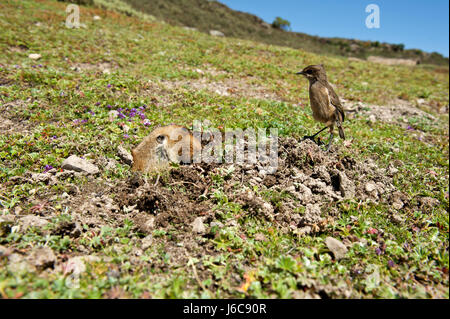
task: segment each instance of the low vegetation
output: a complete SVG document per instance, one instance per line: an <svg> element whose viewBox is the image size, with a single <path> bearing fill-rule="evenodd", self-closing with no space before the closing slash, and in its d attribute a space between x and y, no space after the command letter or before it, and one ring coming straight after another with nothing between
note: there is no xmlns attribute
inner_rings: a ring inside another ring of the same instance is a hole
<svg viewBox="0 0 450 319"><path fill-rule="evenodd" d="M5 0L0 3L0 243L0 294L2 298L255 298L297 298L308 297L355 298L448 298L449 162L448 69L431 65L409 66L388 66L233 38L221 38L148 19L91 6L80 6L82 28L66 29L66 3L58 1ZM133 174L117 150L119 146L131 151L155 126L174 123L191 127L194 120L208 120L217 128L279 128L281 168L276 175L264 175L259 168L222 165L175 166L161 176ZM337 141L329 155L313 143L299 143L301 137L320 128L311 115L306 81L293 74L306 65L323 63L338 94L344 99L348 117L345 123L347 141ZM72 154L82 157L100 167L96 176L61 169L62 162ZM342 259L326 244L329 236L345 244L346 252Z"/></svg>

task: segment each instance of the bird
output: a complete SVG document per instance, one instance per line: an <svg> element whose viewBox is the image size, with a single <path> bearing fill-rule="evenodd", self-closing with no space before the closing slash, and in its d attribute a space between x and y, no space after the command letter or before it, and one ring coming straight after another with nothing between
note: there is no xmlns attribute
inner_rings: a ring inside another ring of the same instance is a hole
<svg viewBox="0 0 450 319"><path fill-rule="evenodd" d="M329 142L326 150L329 151L334 137L334 125L337 126L340 138L345 140L345 136L342 124L345 119L345 112L338 96L331 85L328 81L324 66L322 64L318 65L311 65L306 67L301 71L295 74L305 76L309 81L309 94L310 104L313 114L313 118L317 121L325 124L325 127L315 134L311 136L305 136L302 140L309 139L314 140L314 138L326 129L329 128L330 134Z"/></svg>

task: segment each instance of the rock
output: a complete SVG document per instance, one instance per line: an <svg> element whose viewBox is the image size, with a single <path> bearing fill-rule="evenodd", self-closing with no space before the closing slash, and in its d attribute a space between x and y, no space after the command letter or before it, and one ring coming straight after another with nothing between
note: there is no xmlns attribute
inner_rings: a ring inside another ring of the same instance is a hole
<svg viewBox="0 0 450 319"><path fill-rule="evenodd" d="M26 273L34 272L36 269L32 265L28 263L25 257L17 253L12 254L8 256L8 261L7 268L9 272L16 273L21 273L28 272Z"/></svg>
<svg viewBox="0 0 450 319"><path fill-rule="evenodd" d="M184 26L183 29L187 30L188 31L193 31L193 32L197 31L197 29L193 27Z"/></svg>
<svg viewBox="0 0 450 319"><path fill-rule="evenodd" d="M319 204L307 204L306 207L305 213L303 219L303 224L316 224L321 221L321 210Z"/></svg>
<svg viewBox="0 0 450 319"><path fill-rule="evenodd" d="M56 257L51 248L43 246L44 247L36 247L27 258L30 264L31 264L37 268L42 269L44 269L53 266L56 260Z"/></svg>
<svg viewBox="0 0 450 319"><path fill-rule="evenodd" d="M42 228L48 224L47 220L35 215L28 215L19 219L18 223L21 227L21 232L25 232L26 231L31 227Z"/></svg>
<svg viewBox="0 0 450 319"><path fill-rule="evenodd" d="M295 186L291 185L293 186L290 186L286 188L285 189L284 191L291 194L295 194L296 188L295 190Z"/></svg>
<svg viewBox="0 0 450 319"><path fill-rule="evenodd" d="M332 252L336 260L338 260L344 258L346 253L347 253L347 247L340 241L336 239L331 237L327 237L325 240L325 243L330 251Z"/></svg>
<svg viewBox="0 0 450 319"><path fill-rule="evenodd" d="M61 172L58 172L55 174L55 178L59 180L66 180L66 179L74 176L74 172L72 171L65 171Z"/></svg>
<svg viewBox="0 0 450 319"><path fill-rule="evenodd" d="M45 173L33 173L31 177L32 181L36 183L42 182L47 184L52 185L57 184L57 181L53 175L49 174L49 172Z"/></svg>
<svg viewBox="0 0 450 319"><path fill-rule="evenodd" d="M265 235L261 233L256 233L254 237L255 240L258 241L267 241L267 239Z"/></svg>
<svg viewBox="0 0 450 319"><path fill-rule="evenodd" d="M354 198L355 197L356 189L355 185L352 181L348 179L347 175L343 172L339 171L335 178L336 179L337 179L339 191L340 191L342 196L346 199Z"/></svg>
<svg viewBox="0 0 450 319"><path fill-rule="evenodd" d="M217 30L210 30L209 32L211 36L222 37L223 37L226 35L222 32Z"/></svg>
<svg viewBox="0 0 450 319"><path fill-rule="evenodd" d="M371 193L375 191L377 187L376 186L374 183L370 182L368 182L367 184L366 182L365 188L366 192Z"/></svg>
<svg viewBox="0 0 450 319"><path fill-rule="evenodd" d="M97 15L95 15L94 17L93 15L93 20L96 21L102 20L101 19L101 17Z"/></svg>
<svg viewBox="0 0 450 319"><path fill-rule="evenodd" d="M197 217L192 224L192 231L196 233L202 234L206 232L206 229L203 223L203 218L201 217Z"/></svg>
<svg viewBox="0 0 450 319"><path fill-rule="evenodd" d="M95 262L99 262L100 258L96 256L92 256L88 255L86 256L79 256L70 258L66 263L64 267L64 273L67 274L79 275L86 271L86 263Z"/></svg>
<svg viewBox="0 0 450 319"><path fill-rule="evenodd" d="M33 60L37 60L41 58L42 56L40 54L32 53L31 55L30 53L28 57Z"/></svg>
<svg viewBox="0 0 450 319"><path fill-rule="evenodd" d="M68 158L64 160L61 167L64 169L70 170L78 172L83 172L92 175L100 173L98 167L93 164L90 163L86 160L79 157L75 155L73 155Z"/></svg>
<svg viewBox="0 0 450 319"><path fill-rule="evenodd" d="M141 242L142 244L141 248L145 251L147 249L152 246L153 242L153 236L151 235L149 235L144 238L143 238Z"/></svg>
<svg viewBox="0 0 450 319"><path fill-rule="evenodd" d="M397 210L401 210L399 209L403 208L404 204L400 199L396 199L392 204L392 207Z"/></svg>
<svg viewBox="0 0 450 319"><path fill-rule="evenodd" d="M151 234L153 230L155 227L155 217L151 216L152 217L148 217L142 214L137 216L134 219L136 225L140 231L147 234Z"/></svg>
<svg viewBox="0 0 450 319"><path fill-rule="evenodd" d="M0 216L0 237L2 237L9 233L14 222L14 216L10 215L3 215L5 216Z"/></svg>
<svg viewBox="0 0 450 319"><path fill-rule="evenodd" d="M214 226L221 228L225 227L224 226L224 224L218 221L214 221L210 223L211 228L212 227L216 227Z"/></svg>
<svg viewBox="0 0 450 319"><path fill-rule="evenodd" d="M124 146L119 145L117 150L119 158L127 164L131 166L132 164L133 166L133 158L131 154L124 148L122 147Z"/></svg>

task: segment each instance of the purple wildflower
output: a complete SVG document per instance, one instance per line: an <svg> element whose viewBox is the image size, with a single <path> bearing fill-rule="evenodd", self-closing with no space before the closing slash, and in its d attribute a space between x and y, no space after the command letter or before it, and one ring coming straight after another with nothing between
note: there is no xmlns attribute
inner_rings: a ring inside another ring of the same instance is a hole
<svg viewBox="0 0 450 319"><path fill-rule="evenodd" d="M54 168L50 165L45 165L44 172L45 173L51 170L52 169Z"/></svg>
<svg viewBox="0 0 450 319"><path fill-rule="evenodd" d="M108 104L107 107L109 109L113 108L112 107L112 106Z"/></svg>
<svg viewBox="0 0 450 319"><path fill-rule="evenodd" d="M141 112L140 117L142 120L145 120L146 118L145 114L142 114Z"/></svg>
<svg viewBox="0 0 450 319"><path fill-rule="evenodd" d="M113 85L109 84L108 83L107 88L111 88L112 86Z"/></svg>
<svg viewBox="0 0 450 319"><path fill-rule="evenodd" d="M64 91L61 91L60 95L62 98L65 94Z"/></svg>
<svg viewBox="0 0 450 319"><path fill-rule="evenodd" d="M84 119L80 122L82 123L83 123L83 124L88 122L88 119Z"/></svg>
<svg viewBox="0 0 450 319"><path fill-rule="evenodd" d="M408 125L407 130L415 130L412 126Z"/></svg>
<svg viewBox="0 0 450 319"><path fill-rule="evenodd" d="M129 136L128 134L124 134L123 136L126 140L127 138L128 140Z"/></svg>
<svg viewBox="0 0 450 319"><path fill-rule="evenodd" d="M87 112L93 116L95 116L95 112L91 111Z"/></svg>
<svg viewBox="0 0 450 319"><path fill-rule="evenodd" d="M388 261L388 265L391 269L392 268L395 266L395 263L391 260Z"/></svg>
<svg viewBox="0 0 450 319"><path fill-rule="evenodd" d="M96 102L95 105L98 106L100 105L100 102Z"/></svg>
<svg viewBox="0 0 450 319"><path fill-rule="evenodd" d="M42 68L44 66L41 64L39 64L38 67Z"/></svg>
<svg viewBox="0 0 450 319"><path fill-rule="evenodd" d="M151 124L151 122L147 119L146 118L143 122L143 125L146 126L150 126Z"/></svg>
<svg viewBox="0 0 450 319"><path fill-rule="evenodd" d="M375 252L377 255L381 255L382 253L382 252L380 248L376 248Z"/></svg>
<svg viewBox="0 0 450 319"><path fill-rule="evenodd" d="M124 114L119 112L118 116L121 120L122 119L126 117Z"/></svg>

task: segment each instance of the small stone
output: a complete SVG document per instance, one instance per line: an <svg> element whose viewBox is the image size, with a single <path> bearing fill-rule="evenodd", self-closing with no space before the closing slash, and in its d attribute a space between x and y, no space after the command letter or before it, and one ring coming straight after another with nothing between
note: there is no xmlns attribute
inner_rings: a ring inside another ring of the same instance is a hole
<svg viewBox="0 0 450 319"><path fill-rule="evenodd" d="M212 227L216 227L223 228L224 226L224 224L218 221L213 221L215 222L211 222L210 225Z"/></svg>
<svg viewBox="0 0 450 319"><path fill-rule="evenodd" d="M197 217L192 224L192 231L196 233L202 234L206 232L206 229L203 223L203 218L201 217Z"/></svg>
<svg viewBox="0 0 450 319"><path fill-rule="evenodd" d="M356 192L355 185L347 176L344 172L339 172L337 176L339 183L339 189L341 193L342 196L347 199L352 198L354 197Z"/></svg>
<svg viewBox="0 0 450 319"><path fill-rule="evenodd" d="M51 248L47 247L43 246L45 247L39 247L35 248L27 258L29 262L33 265L38 268L43 269L53 266L56 260L56 257Z"/></svg>
<svg viewBox="0 0 450 319"><path fill-rule="evenodd" d="M374 183L368 182L370 183L366 183L365 188L366 192L371 193L376 190L376 185Z"/></svg>
<svg viewBox="0 0 450 319"><path fill-rule="evenodd" d="M79 172L83 172L92 175L99 173L99 171L98 167L93 164L90 163L86 160L79 157L75 155L73 155L68 158L64 160L61 167L64 169Z"/></svg>
<svg viewBox="0 0 450 319"><path fill-rule="evenodd" d="M399 210L403 208L404 204L400 199L395 200L392 204L392 207L397 210Z"/></svg>
<svg viewBox="0 0 450 319"><path fill-rule="evenodd" d="M340 241L336 239L331 237L327 237L325 240L325 243L330 251L332 252L336 260L338 260L344 258L346 253L347 253L347 247Z"/></svg>
<svg viewBox="0 0 450 319"><path fill-rule="evenodd" d="M143 238L141 242L142 244L141 248L145 251L146 250L150 247L152 246L153 242L153 236L151 235L149 235L144 238Z"/></svg>
<svg viewBox="0 0 450 319"><path fill-rule="evenodd" d="M119 145L117 150L119 158L127 164L131 166L132 164L133 166L133 158L132 156L123 146Z"/></svg>
<svg viewBox="0 0 450 319"><path fill-rule="evenodd" d="M193 27L184 26L183 29L194 32L195 31L197 31L197 29Z"/></svg>
<svg viewBox="0 0 450 319"><path fill-rule="evenodd" d="M265 235L261 233L256 233L254 237L256 241L267 241L267 239Z"/></svg>
<svg viewBox="0 0 450 319"><path fill-rule="evenodd" d="M8 271L12 272L13 273L21 273L28 272L26 273L34 272L36 269L29 263L27 261L25 257L17 253L14 253L8 256L8 262L7 267Z"/></svg>
<svg viewBox="0 0 450 319"><path fill-rule="evenodd" d="M38 216L32 215L28 215L19 219L18 223L21 227L21 232L25 232L27 230L31 227L41 228L45 227L48 223L48 221Z"/></svg>
<svg viewBox="0 0 450 319"><path fill-rule="evenodd" d="M86 263L95 262L99 262L100 258L96 256L92 256L88 255L86 256L78 256L70 258L66 263L64 267L64 273L68 274L79 275L86 271Z"/></svg>
<svg viewBox="0 0 450 319"><path fill-rule="evenodd" d="M286 188L285 187L285 192L292 194L294 194L296 190L294 185L293 185L291 186L290 186Z"/></svg>
<svg viewBox="0 0 450 319"><path fill-rule="evenodd" d="M223 32L216 30L210 30L210 32L209 32L211 36L222 37L226 36L225 35Z"/></svg>
<svg viewBox="0 0 450 319"><path fill-rule="evenodd" d="M93 20L96 21L102 20L101 19L101 17L97 15L95 15L94 17L93 15Z"/></svg>
<svg viewBox="0 0 450 319"><path fill-rule="evenodd" d="M31 55L30 53L28 57L33 60L37 60L41 58L42 56L40 54L32 53Z"/></svg>

